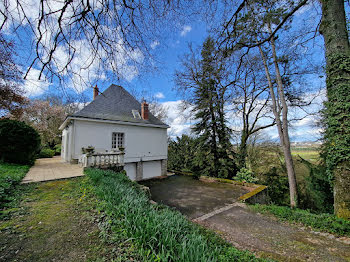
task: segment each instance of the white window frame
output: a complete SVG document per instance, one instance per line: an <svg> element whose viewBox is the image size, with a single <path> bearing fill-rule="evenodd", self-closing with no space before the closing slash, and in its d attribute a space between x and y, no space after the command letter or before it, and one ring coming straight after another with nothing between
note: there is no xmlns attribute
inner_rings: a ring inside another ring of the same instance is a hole
<svg viewBox="0 0 350 262"><path fill-rule="evenodd" d="M141 119L141 116L138 110L133 109L132 112L134 118L137 119Z"/></svg>
<svg viewBox="0 0 350 262"><path fill-rule="evenodd" d="M125 148L125 134L122 132L113 132L112 135L112 149L119 149L121 147Z"/></svg>

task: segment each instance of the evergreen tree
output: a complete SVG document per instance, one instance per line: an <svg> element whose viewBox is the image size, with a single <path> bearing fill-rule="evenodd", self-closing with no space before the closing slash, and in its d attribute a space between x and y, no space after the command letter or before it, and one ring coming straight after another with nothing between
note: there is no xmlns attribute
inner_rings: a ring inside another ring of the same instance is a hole
<svg viewBox="0 0 350 262"><path fill-rule="evenodd" d="M194 92L194 106L193 111L197 121L192 130L199 136L199 145L201 149L201 153L196 155L197 166L204 166L202 172L206 175L217 177L232 178L236 172L236 168L234 162L230 157L231 148L230 137L230 131L227 125L224 108L225 102L226 88L220 84L224 69L216 55L215 45L213 39L209 37L204 43L201 54L201 61L199 61L199 69L197 73L197 81Z"/></svg>

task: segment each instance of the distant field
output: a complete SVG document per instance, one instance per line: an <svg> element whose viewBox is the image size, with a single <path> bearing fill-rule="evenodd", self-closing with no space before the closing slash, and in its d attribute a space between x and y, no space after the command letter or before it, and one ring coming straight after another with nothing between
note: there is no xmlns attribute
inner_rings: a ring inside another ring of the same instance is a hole
<svg viewBox="0 0 350 262"><path fill-rule="evenodd" d="M320 159L319 150L317 147L306 148L304 147L294 147L296 148L292 148L292 155L294 156L298 156L298 155L304 159L312 162L316 162Z"/></svg>

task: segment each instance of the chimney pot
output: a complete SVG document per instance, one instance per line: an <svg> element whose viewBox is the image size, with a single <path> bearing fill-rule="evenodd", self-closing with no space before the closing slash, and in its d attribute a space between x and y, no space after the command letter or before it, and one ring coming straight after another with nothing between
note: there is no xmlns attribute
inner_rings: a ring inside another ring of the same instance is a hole
<svg viewBox="0 0 350 262"><path fill-rule="evenodd" d="M141 113L142 119L147 120L149 119L149 112L148 105L144 100L141 104Z"/></svg>
<svg viewBox="0 0 350 262"><path fill-rule="evenodd" d="M94 99L98 96L99 90L97 86L97 84L93 89L93 99Z"/></svg>

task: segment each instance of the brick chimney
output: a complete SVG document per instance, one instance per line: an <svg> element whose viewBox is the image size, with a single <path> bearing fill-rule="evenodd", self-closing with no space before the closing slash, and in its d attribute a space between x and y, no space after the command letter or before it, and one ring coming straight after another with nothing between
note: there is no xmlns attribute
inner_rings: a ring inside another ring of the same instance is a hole
<svg viewBox="0 0 350 262"><path fill-rule="evenodd" d="M149 119L149 112L148 105L144 100L141 104L141 115L142 119L147 120Z"/></svg>
<svg viewBox="0 0 350 262"><path fill-rule="evenodd" d="M93 89L93 99L94 99L98 96L99 90L97 86L97 84Z"/></svg>

